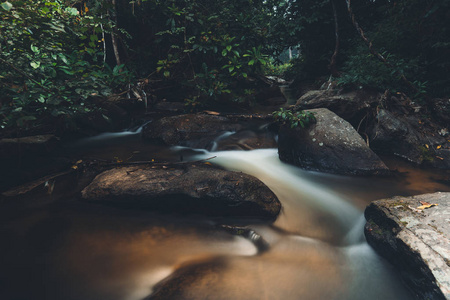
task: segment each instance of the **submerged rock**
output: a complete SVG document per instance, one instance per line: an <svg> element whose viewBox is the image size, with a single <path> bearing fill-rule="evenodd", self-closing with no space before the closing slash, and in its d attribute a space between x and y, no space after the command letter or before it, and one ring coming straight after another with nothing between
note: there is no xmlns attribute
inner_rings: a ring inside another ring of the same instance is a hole
<svg viewBox="0 0 450 300"><path fill-rule="evenodd" d="M409 197L396 197L372 202L366 209L365 214L367 221L365 229L365 233L368 243L382 256L392 263L399 271L405 282L417 295L419 299L428 299L432 300L450 299L450 193L435 193Z"/></svg>
<svg viewBox="0 0 450 300"><path fill-rule="evenodd" d="M281 208L280 202L271 190L255 177L241 173L228 171L204 165L183 165L182 167L164 168L160 167L156 168L138 166L117 168L101 173L81 192L84 200L132 208L141 208L183 213L217 216L247 217L265 219L275 219Z"/></svg>
<svg viewBox="0 0 450 300"><path fill-rule="evenodd" d="M167 145L180 145L198 148L208 148L213 140L222 134L227 131L236 131L242 129L241 125L231 122L231 120L225 117L205 114L188 114L184 115L181 115L163 118L154 122L150 123L143 128L143 138L150 140L160 142Z"/></svg>
<svg viewBox="0 0 450 300"><path fill-rule="evenodd" d="M306 169L340 174L353 175L384 175L389 173L389 169L367 145L361 137L349 123L327 109L315 109L310 111L315 115L317 122L306 129L300 127L292 129L287 125L281 126L279 133L278 147L279 151L279 156L282 161L296 165Z"/></svg>

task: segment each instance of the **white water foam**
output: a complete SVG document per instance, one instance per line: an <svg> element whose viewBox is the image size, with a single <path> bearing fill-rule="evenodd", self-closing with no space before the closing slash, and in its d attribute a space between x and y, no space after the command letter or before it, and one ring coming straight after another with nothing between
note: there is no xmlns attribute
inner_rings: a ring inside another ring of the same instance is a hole
<svg viewBox="0 0 450 300"><path fill-rule="evenodd" d="M278 159L277 149L260 149L249 151L223 151L211 153L206 153L202 155L197 155L194 159L199 159L216 156L211 162L222 166L230 170L243 172L254 176L258 178L268 186L277 196L282 203L284 209L275 223L276 226L291 232L304 232L306 226L311 229L316 226L323 227L333 227L337 226L342 228L343 232L348 232L353 228L361 213L353 206L326 188L307 179L307 172L299 172L298 168L283 163Z"/></svg>

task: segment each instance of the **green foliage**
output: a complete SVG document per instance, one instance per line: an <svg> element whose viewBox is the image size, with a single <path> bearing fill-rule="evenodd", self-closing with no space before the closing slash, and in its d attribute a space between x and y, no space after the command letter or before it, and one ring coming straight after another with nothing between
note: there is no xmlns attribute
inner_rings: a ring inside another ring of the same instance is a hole
<svg viewBox="0 0 450 300"><path fill-rule="evenodd" d="M111 30L113 24L105 18L101 18L96 11L91 14L86 5L78 10L70 5L70 1L31 0L25 1L11 0L1 5L0 14L0 56L1 102L0 113L2 117L0 127L5 128L14 126L32 127L52 118L69 118L75 114L90 112L96 108L87 98L97 95L110 96L113 89L128 82L131 75L127 70L120 72L124 65L111 68L102 61L104 53L102 35Z"/></svg>
<svg viewBox="0 0 450 300"><path fill-rule="evenodd" d="M290 126L290 128L296 128L300 125L301 129L307 127L316 121L314 114L310 112L301 111L293 112L291 110L287 110L280 108L281 109L272 113L275 120L276 121L286 125Z"/></svg>
<svg viewBox="0 0 450 300"><path fill-rule="evenodd" d="M280 19L274 24L279 28L290 28L290 30L278 30L280 36L274 38L281 44L286 41L285 47L300 45L301 57L292 62L292 69L286 73L290 79L304 79L315 80L321 77L328 77L330 73L328 66L335 47L333 2L336 8L337 21L339 26L339 46L337 58L337 70L341 74L340 83L358 86L368 86L405 92L412 97L424 98L424 94L440 97L447 97L450 92L450 79L447 75L450 69L450 44L447 39L450 34L450 26L448 22L448 12L450 8L450 1L446 0L423 1L419 0L401 1L374 1L370 0L352 1L352 7L356 20L364 31L365 35L372 44L373 49L382 54L393 67L388 67L371 55L368 45L363 44L360 34L356 31L347 11L346 1L323 0L319 1L305 0L290 2L283 11L285 19ZM416 87L413 88L400 79L402 74ZM290 25L284 25L288 19Z"/></svg>
<svg viewBox="0 0 450 300"><path fill-rule="evenodd" d="M155 60L156 76L168 85L179 85L190 101L206 103L211 100L239 100L245 98L244 90L255 89L254 78L262 74L269 60L268 54L272 52L268 38L271 36L269 21L275 7L285 1L277 0L264 1L260 0L201 0L197 1L179 0L158 1L154 0L148 0L140 7L140 11L147 16L152 16L140 22L151 22L150 26L156 38L153 44L153 49L148 58L141 57L148 61Z"/></svg>
<svg viewBox="0 0 450 300"><path fill-rule="evenodd" d="M265 75L281 77L284 77L286 73L290 68L291 70L292 65L291 63L277 64L272 61L268 62L263 68L263 71Z"/></svg>
<svg viewBox="0 0 450 300"><path fill-rule="evenodd" d="M392 67L386 65L382 62L376 59L368 50L366 45L359 43L359 46L352 51L352 55L348 57L342 68L343 73L338 79L338 84L343 85L350 85L364 87L371 87L383 90L400 91L406 88L400 76L401 74L407 77L413 76L420 69L418 61L408 61L383 51L382 54L390 63ZM421 87L424 88L423 84Z"/></svg>

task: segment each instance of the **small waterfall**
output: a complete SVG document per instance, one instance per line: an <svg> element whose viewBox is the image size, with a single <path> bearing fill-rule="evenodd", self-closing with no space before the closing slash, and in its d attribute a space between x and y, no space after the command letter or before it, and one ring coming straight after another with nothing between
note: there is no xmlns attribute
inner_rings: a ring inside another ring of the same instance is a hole
<svg viewBox="0 0 450 300"><path fill-rule="evenodd" d="M211 150L209 151L213 152L217 150L218 146L218 142L236 133L233 131L226 131L215 139L212 143Z"/></svg>
<svg viewBox="0 0 450 300"><path fill-rule="evenodd" d="M286 231L303 235L328 240L343 239L356 224L361 214L356 208L325 187L308 180L308 173L302 171L295 167L283 163L278 159L277 149L262 149L250 151L225 151L203 154L195 157L200 159L212 156L217 156L211 162L231 170L244 172L258 178L268 186L277 196L282 203L283 210L275 223L276 226Z"/></svg>
<svg viewBox="0 0 450 300"><path fill-rule="evenodd" d="M144 127L149 122L147 122L140 126L118 132L107 132L94 136L81 139L69 146L74 147L85 147L90 146L88 147L108 146L114 144L120 144L132 140L138 140L141 138L141 134Z"/></svg>

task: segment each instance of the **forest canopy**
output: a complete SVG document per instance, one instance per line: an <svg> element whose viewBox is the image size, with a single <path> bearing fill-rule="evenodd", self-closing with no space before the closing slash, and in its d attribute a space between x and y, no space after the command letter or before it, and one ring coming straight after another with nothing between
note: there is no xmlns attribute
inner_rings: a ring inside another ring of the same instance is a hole
<svg viewBox="0 0 450 300"><path fill-rule="evenodd" d="M449 35L450 2L446 0L365 0L352 2L348 0L188 0L10 0L0 2L0 96L1 128L29 126L50 119L61 120L65 127L73 116L96 110L95 96L109 97L124 94L144 98L146 103L171 97L184 101L188 109L196 109L215 101L247 103L255 97L265 75L280 76L293 82L331 80L343 87L361 88L368 87L380 90L400 91L425 103L429 97L448 97L450 92L450 46Z"/></svg>

